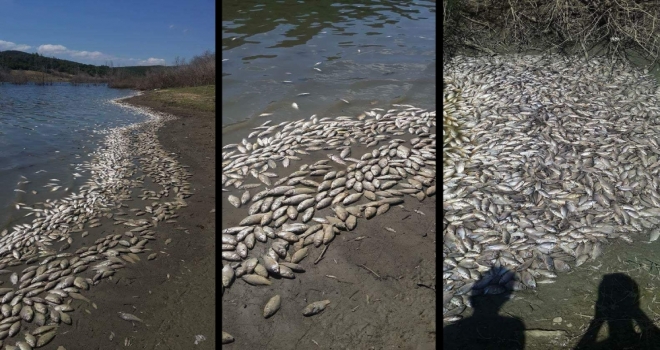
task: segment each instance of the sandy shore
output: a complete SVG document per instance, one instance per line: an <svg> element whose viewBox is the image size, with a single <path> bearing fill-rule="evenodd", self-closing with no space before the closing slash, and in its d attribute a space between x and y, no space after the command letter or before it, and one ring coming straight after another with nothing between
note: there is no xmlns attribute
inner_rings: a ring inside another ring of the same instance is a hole
<svg viewBox="0 0 660 350"><path fill-rule="evenodd" d="M178 119L168 122L158 132L159 141L166 150L174 153L181 164L189 166L189 170L193 175L190 180L194 194L187 199L189 206L178 210L178 224L159 225L158 233L161 238L150 243L150 248L159 253L158 258L152 261L143 260L123 270L111 281L105 281L91 289L86 295L98 308L79 308L72 313L74 323L71 332L64 329L47 348L56 349L60 344L67 349L113 349L124 348L127 341L131 343L130 347L140 349L215 349L215 309L216 305L215 266L215 114L165 106L161 103L151 101L148 94L125 100L132 105L149 107L155 110L176 115ZM140 316L145 322L132 324L116 316L118 311L129 312ZM195 345L196 335L205 337ZM168 246L163 243L168 238L173 240Z"/></svg>

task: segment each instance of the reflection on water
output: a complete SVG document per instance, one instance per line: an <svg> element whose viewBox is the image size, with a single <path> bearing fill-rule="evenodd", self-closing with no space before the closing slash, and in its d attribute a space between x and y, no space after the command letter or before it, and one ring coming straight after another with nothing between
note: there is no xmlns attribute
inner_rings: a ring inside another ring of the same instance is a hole
<svg viewBox="0 0 660 350"><path fill-rule="evenodd" d="M428 1L365 1L358 4L327 1L275 1L263 2L234 0L222 3L222 24L223 126L254 118L263 113L274 113L269 119L278 121L307 118L313 114L328 116L338 111L345 114L358 113L372 107L380 107L394 103L407 103L424 108L435 108L435 39L436 3ZM248 125L264 123L262 118L252 120ZM298 111L291 108L293 101L301 107ZM307 92L308 96L297 96ZM349 101L348 105L340 99Z"/></svg>
<svg viewBox="0 0 660 350"><path fill-rule="evenodd" d="M0 84L0 231L28 212L16 210L15 205L20 202L29 205L37 201L64 197L87 179L85 173L77 169L77 165L88 159L88 154L95 150L97 143L104 137L98 132L106 128L130 124L142 120L142 116L135 115L107 102L112 99L128 96L135 93L131 91L111 89L104 86L72 86L68 84L58 84L51 86L21 85Z"/></svg>

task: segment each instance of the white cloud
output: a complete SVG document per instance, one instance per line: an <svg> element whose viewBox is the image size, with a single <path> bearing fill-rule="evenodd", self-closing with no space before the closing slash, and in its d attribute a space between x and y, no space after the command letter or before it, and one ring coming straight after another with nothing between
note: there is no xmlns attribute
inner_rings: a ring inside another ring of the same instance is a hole
<svg viewBox="0 0 660 350"><path fill-rule="evenodd" d="M164 59L158 58L154 58L152 57L146 60L139 60L138 63L140 65L165 65L166 61Z"/></svg>
<svg viewBox="0 0 660 350"><path fill-rule="evenodd" d="M188 31L188 29L184 29L183 32L183 33L187 33Z"/></svg>
<svg viewBox="0 0 660 350"><path fill-rule="evenodd" d="M4 51L5 50L10 50L25 51L30 50L31 46L23 44L17 44L12 42L0 40L0 50Z"/></svg>
<svg viewBox="0 0 660 350"><path fill-rule="evenodd" d="M60 45L44 44L45 45L41 45L37 48L37 52L41 53L42 54L58 54L69 53L73 52L69 50L64 46Z"/></svg>
<svg viewBox="0 0 660 350"><path fill-rule="evenodd" d="M169 27L171 29L175 27L172 23Z"/></svg>
<svg viewBox="0 0 660 350"><path fill-rule="evenodd" d="M97 59L95 60L102 59L107 59L111 58L111 57L98 51L88 52L90 51L75 51L70 53L71 56L76 57L91 59Z"/></svg>
<svg viewBox="0 0 660 350"><path fill-rule="evenodd" d="M147 59L127 58L123 58L111 55L98 51L72 50L63 45L55 44L44 44L37 47L36 51L43 55L67 59L76 58L91 64L105 64L111 60L115 66L120 65L166 65L165 59L151 57ZM12 42L0 40L0 51L11 50L27 51L31 49L31 46L23 44L17 44ZM174 25L169 26L173 27Z"/></svg>

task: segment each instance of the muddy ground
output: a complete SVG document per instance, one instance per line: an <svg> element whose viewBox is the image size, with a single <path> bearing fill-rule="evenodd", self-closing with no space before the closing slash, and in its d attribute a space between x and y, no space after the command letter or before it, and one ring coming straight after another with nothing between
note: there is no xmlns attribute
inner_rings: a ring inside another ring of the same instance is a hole
<svg viewBox="0 0 660 350"><path fill-rule="evenodd" d="M660 349L660 302L657 293L660 283L660 241L648 243L648 234L636 234L632 244L617 240L605 246L603 255L596 261L590 261L565 273L559 273L554 283L537 284L537 289L520 291L508 296L506 301L501 301L498 296L478 296L478 307L482 312L481 316L474 317L475 309L468 308L462 315L464 319L458 322L458 332L471 335L471 342L461 343L447 337L449 323L442 324L446 341L445 348L460 349L496 349L513 347L485 347L483 343L494 344L507 340L496 337L484 340L475 326L501 328L503 317L520 320L524 328L512 330L523 334L515 340L523 340L526 349ZM503 303L498 316L493 315L495 303Z"/></svg>
<svg viewBox="0 0 660 350"><path fill-rule="evenodd" d="M158 238L146 246L159 254L155 260L147 261L146 254L140 254L141 262L128 266L83 294L97 306L75 300L76 309L72 314L73 326L62 326L57 336L45 349L55 349L60 345L68 349L215 349L216 310L215 257L215 114L174 108L150 101L147 95L131 98L128 102L135 105L149 107L178 116L176 120L168 122L158 133L159 140L166 150L176 153L179 163L190 166L193 195L187 199L189 206L176 211L180 215L176 224L160 224L156 229ZM95 230L90 230L89 240L93 242L98 236L116 232L121 233L126 230L108 220ZM144 320L144 324L127 322L118 317L118 311L131 313ZM198 335L205 337L195 345L195 340ZM163 243L168 238L173 240L168 246ZM80 243L90 244L84 238ZM137 203L129 202L133 208Z"/></svg>
<svg viewBox="0 0 660 350"><path fill-rule="evenodd" d="M436 213L436 196L421 201L407 194L402 207L394 206L386 213L368 220L362 217L353 231L343 231L330 243L322 259L315 264L324 247L309 246L309 255L300 263L307 271L295 274L295 279L273 279L271 286L250 286L239 278L222 295L222 330L232 335L236 341L222 346L227 349L434 349L436 345ZM226 200L229 194L240 195L241 191L222 192L222 228L236 226L247 214L247 205L237 209ZM321 153L302 157L285 169L280 164L272 171L281 177L317 160ZM250 132L248 124L223 129L223 144L239 141ZM301 312L309 303L326 299L332 301L321 314L305 318ZM273 316L264 320L263 311L265 303L277 293L281 296L281 309ZM258 242L249 256L259 256L265 253L267 246ZM328 207L315 213L315 217L334 215ZM354 154L364 154L356 145L353 149ZM397 232L387 231L386 226Z"/></svg>

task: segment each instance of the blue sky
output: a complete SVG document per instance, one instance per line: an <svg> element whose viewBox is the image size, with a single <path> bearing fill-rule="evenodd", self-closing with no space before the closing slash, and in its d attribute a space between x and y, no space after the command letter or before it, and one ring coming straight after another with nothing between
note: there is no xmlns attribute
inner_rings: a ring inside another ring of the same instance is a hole
<svg viewBox="0 0 660 350"><path fill-rule="evenodd" d="M178 1L166 0L102 1L56 0L0 0L0 50L18 50L90 64L100 65L112 61L115 66L162 64L171 65L177 56L188 59L207 50L215 51L215 0L188 0Z"/></svg>

